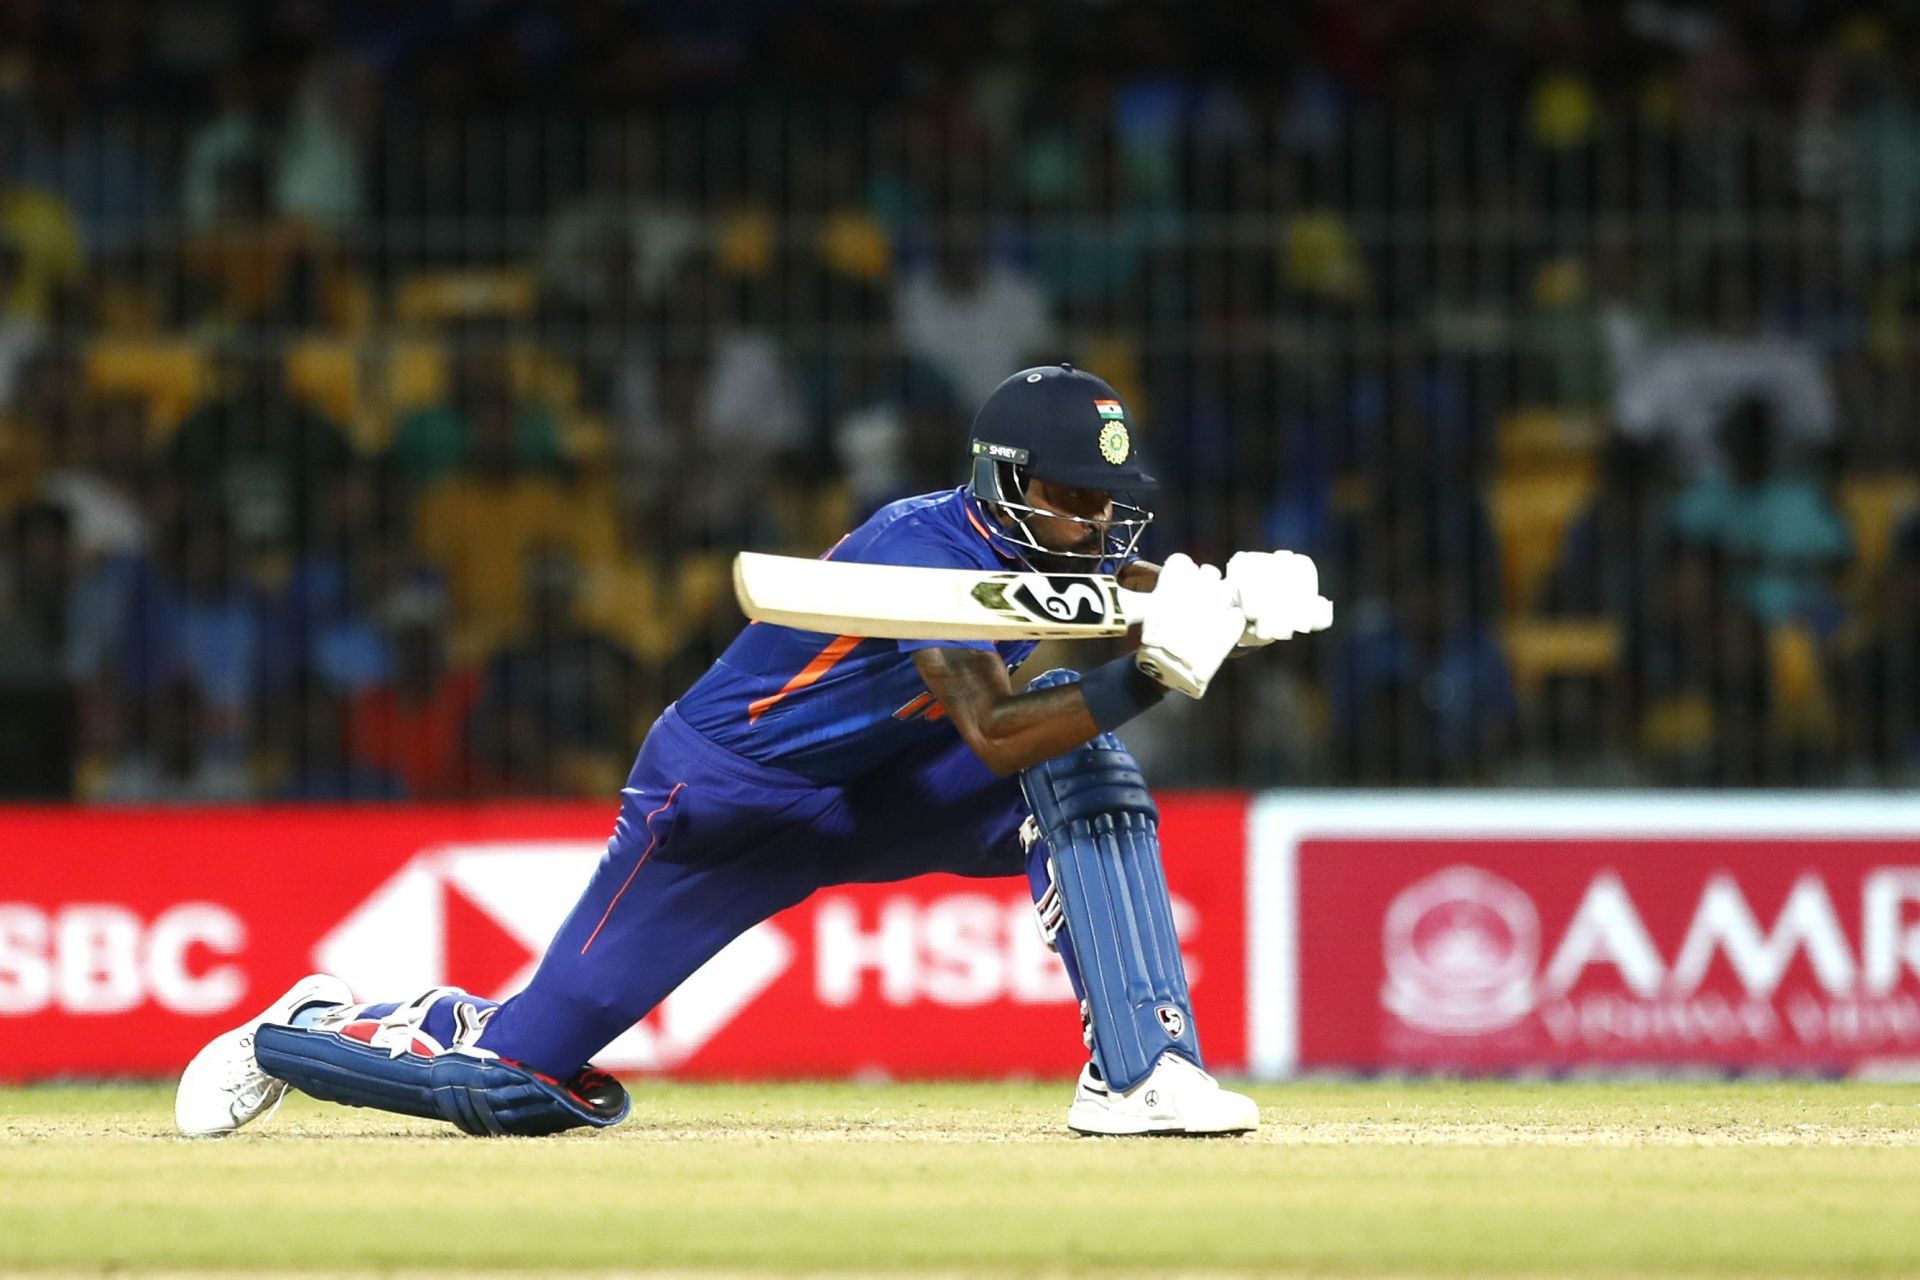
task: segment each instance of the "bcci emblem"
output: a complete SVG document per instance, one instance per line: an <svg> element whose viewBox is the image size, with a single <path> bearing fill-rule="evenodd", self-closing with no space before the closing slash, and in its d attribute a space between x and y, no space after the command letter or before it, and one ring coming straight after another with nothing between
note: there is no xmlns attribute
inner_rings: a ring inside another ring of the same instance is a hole
<svg viewBox="0 0 1920 1280"><path fill-rule="evenodd" d="M1098 439L1098 448L1103 459L1116 466L1124 463L1129 455L1130 447L1129 434L1125 425L1121 421L1109 420L1102 426Z"/></svg>
<svg viewBox="0 0 1920 1280"><path fill-rule="evenodd" d="M1156 1007L1156 1015L1171 1039L1179 1039L1185 1030L1185 1022L1183 1012L1174 1006L1164 1004Z"/></svg>

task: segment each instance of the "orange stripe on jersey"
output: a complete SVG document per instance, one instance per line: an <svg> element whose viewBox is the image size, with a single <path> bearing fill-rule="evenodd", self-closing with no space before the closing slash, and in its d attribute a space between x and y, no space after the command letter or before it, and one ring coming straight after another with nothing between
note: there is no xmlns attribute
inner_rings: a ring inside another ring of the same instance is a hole
<svg viewBox="0 0 1920 1280"><path fill-rule="evenodd" d="M1020 556L1002 546L976 515L970 506L963 512L973 529L986 541L997 556L1004 560L1020 563Z"/></svg>
<svg viewBox="0 0 1920 1280"><path fill-rule="evenodd" d="M755 723L764 713L789 695L816 682L860 643L862 637L841 635L834 638L777 692L754 701L748 705L749 724Z"/></svg>
<svg viewBox="0 0 1920 1280"><path fill-rule="evenodd" d="M902 720L923 719L929 721L937 721L945 717L946 713L944 706L930 693L923 693L894 712L893 719Z"/></svg>

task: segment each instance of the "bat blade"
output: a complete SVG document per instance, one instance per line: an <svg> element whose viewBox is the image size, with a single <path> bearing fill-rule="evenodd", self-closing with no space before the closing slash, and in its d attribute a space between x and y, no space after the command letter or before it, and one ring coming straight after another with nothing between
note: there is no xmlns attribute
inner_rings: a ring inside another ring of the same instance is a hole
<svg viewBox="0 0 1920 1280"><path fill-rule="evenodd" d="M988 640L1078 638L1121 635L1142 620L1147 595L1122 589L1111 575L1025 573L1009 571L940 569L841 562L744 552L735 557L734 586L742 611L751 619L822 633L898 639Z"/></svg>

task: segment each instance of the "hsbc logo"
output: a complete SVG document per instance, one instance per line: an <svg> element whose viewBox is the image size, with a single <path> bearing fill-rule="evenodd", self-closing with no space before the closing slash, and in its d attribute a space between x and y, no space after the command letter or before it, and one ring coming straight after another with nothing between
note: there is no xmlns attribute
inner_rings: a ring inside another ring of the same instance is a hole
<svg viewBox="0 0 1920 1280"><path fill-rule="evenodd" d="M521 989L531 977L546 946L587 883L604 852L604 841L526 841L448 845L419 854L314 946L314 965L342 978L362 998L400 996L438 984L458 985L489 999L503 999ZM739 937L694 973L650 1014L596 1057L597 1064L616 1070L665 1070L687 1059L730 1023L789 967L795 947L773 923L762 923Z"/></svg>
<svg viewBox="0 0 1920 1280"><path fill-rule="evenodd" d="M147 920L132 909L113 903L75 903L49 911L28 903L0 903L0 1018L54 1012L79 1015L126 1014L149 1003L172 1014L211 1015L231 1009L245 996L249 982L237 959L246 950L246 924L228 908L212 902L181 902Z"/></svg>
<svg viewBox="0 0 1920 1280"><path fill-rule="evenodd" d="M815 913L815 989L818 1000L828 1007L847 1007L876 996L887 1005L902 1006L923 1002L963 1009L1004 1000L1023 1005L1076 1003L1066 971L1036 927L1033 904L1023 890L1006 897L974 892L948 893L932 900L906 893L889 896L869 918L855 901L842 895L825 895ZM1198 912L1177 895L1171 900L1176 929L1183 942L1191 941L1199 929ZM1194 956L1183 953L1190 984L1201 981L1201 967Z"/></svg>

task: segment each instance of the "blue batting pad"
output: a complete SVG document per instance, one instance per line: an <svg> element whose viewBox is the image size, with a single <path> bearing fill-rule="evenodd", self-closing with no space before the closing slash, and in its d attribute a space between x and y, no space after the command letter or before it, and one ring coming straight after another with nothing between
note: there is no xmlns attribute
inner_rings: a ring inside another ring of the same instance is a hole
<svg viewBox="0 0 1920 1280"><path fill-rule="evenodd" d="M562 1083L478 1050L451 1049L433 1055L375 1045L335 1030L265 1024L255 1034L255 1057L263 1071L321 1100L450 1122L474 1136L543 1136L586 1125L604 1128L625 1119L631 1102L609 1076L600 1078L601 1085L618 1091L618 1106L591 1106Z"/></svg>
<svg viewBox="0 0 1920 1280"><path fill-rule="evenodd" d="M1022 791L1049 847L1052 876L1062 902L1072 958L1091 1010L1094 1062L1110 1087L1123 1092L1142 1080L1168 1048L1203 1066L1161 858L1155 808L1134 758L1114 735L1106 733L1072 752L1021 771ZM1055 669L1035 679L1029 688L1049 687L1078 680L1075 672Z"/></svg>

